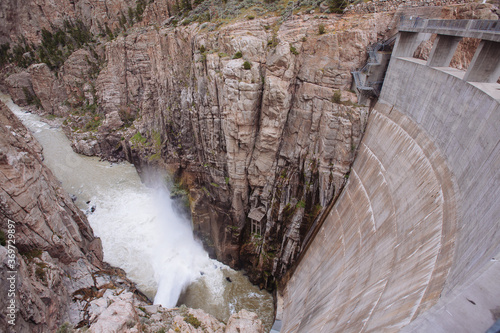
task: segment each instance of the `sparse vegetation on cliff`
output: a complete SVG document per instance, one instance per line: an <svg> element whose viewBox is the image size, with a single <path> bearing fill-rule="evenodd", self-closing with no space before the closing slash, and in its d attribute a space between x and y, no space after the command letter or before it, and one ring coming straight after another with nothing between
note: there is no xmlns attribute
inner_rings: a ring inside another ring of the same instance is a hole
<svg viewBox="0 0 500 333"><path fill-rule="evenodd" d="M345 0L328 0L328 2L329 8L332 13L335 13L342 14L344 10L347 6L349 3L349 1Z"/></svg>
<svg viewBox="0 0 500 333"><path fill-rule="evenodd" d="M4 64L11 61L20 67L27 68L29 65L42 62L47 64L51 70L59 69L67 58L76 50L86 46L94 41L93 35L90 33L90 29L80 20L72 21L66 20L62 27L54 28L50 31L44 28L41 31L41 42L37 47L34 43L29 43L24 36L19 36L17 43L11 49L9 44L3 44L0 48L0 64Z"/></svg>
<svg viewBox="0 0 500 333"><path fill-rule="evenodd" d="M319 24L318 29L318 34L321 35L325 33L326 32L324 24Z"/></svg>
<svg viewBox="0 0 500 333"><path fill-rule="evenodd" d="M287 19L293 14L302 10L341 14L348 3L353 2L349 0L329 0L327 9L320 6L323 1L319 0L306 0L298 2L285 2L277 0L218 0L212 1L196 0L192 3L186 0L177 0L172 9L172 14L176 16L175 20L171 21L171 25L176 26L179 21L185 26L193 22L203 23L210 22L217 24L208 27L208 30L212 30L231 21L235 18L245 18L250 21L268 14L281 16L281 22Z"/></svg>
<svg viewBox="0 0 500 333"><path fill-rule="evenodd" d="M184 316L184 321L192 326L196 329L198 329L201 325L201 324L200 320L193 315L194 314L189 313L188 314Z"/></svg>
<svg viewBox="0 0 500 333"><path fill-rule="evenodd" d="M243 64L243 68L246 70L250 70L252 66L250 62L249 61L245 61Z"/></svg>

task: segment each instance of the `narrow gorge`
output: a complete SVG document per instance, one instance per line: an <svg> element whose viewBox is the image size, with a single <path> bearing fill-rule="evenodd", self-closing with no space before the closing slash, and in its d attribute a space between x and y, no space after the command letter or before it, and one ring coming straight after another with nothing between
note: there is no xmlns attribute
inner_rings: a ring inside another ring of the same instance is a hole
<svg viewBox="0 0 500 333"><path fill-rule="evenodd" d="M337 239L335 233L356 226L366 203L353 194L353 184L365 182L361 164L370 162L365 155L378 140L400 140L383 136L395 129L387 124L381 134L366 131L379 125L379 117L401 118L398 96L418 102L425 85L405 96L406 91L389 92L406 83L406 66L394 75L395 61L393 56L383 91L375 91L373 98L362 98L351 73L370 63L375 44L388 41L384 51L389 56L401 22L407 18L461 20L469 19L498 20L498 4L469 1L376 1L372 2L312 1L130 1L123 0L89 1L44 0L39 2L10 0L0 4L0 88L19 105L41 115L50 124L61 126L76 153L116 163L127 161L134 165L145 184L154 188L167 176L171 198L183 203L190 214L194 234L211 257L245 273L254 284L275 293L278 320L283 318L285 332L339 331L381 329L376 324L348 327L351 316L365 322L373 312L356 309L357 299L330 307L315 298L326 291L303 283L316 280L318 288L329 280L356 291L342 296L365 295L383 290L394 280L370 280L370 288L355 279L365 262L359 256L316 252L326 246L322 224L337 221L330 234L333 244L346 244L348 232ZM41 148L22 125L2 106L4 177L2 181L2 230L7 236L9 220L17 221L27 231L15 230L19 238L16 259L25 270L19 274L34 277L54 260L54 266L65 272L60 279L35 285L48 295L38 299L39 292L25 290L31 300L21 314L25 327L42 332L60 327L65 322L85 325L99 333L97 312L83 323L67 314L88 311L76 308L70 296L83 289L96 293L105 284L124 289L120 301L130 306L130 316L117 331L154 331L163 327L160 316L180 318L169 322L171 330L196 331L185 319L196 310L152 308L148 301L119 270L104 263L100 240L94 236L85 216L42 163ZM479 39L466 37L459 42L448 66L457 71L468 68L481 44ZM229 332L246 320L255 332L262 330L255 314L239 312L224 327L212 318L203 323L213 331ZM434 56L433 43L438 37L429 33L413 42L412 53L401 57L414 57L424 61ZM308 276L310 269L316 270L314 255L340 261L343 268L335 271L335 262L319 279ZM391 258L399 245L373 236L367 249ZM407 194L396 185L376 194L387 196L427 197L433 186ZM367 172L396 175L410 182L410 178L382 161ZM338 311L336 325L319 324L329 311ZM77 263L82 282L64 280ZM423 155L400 155L417 165ZM392 215L395 198L379 213ZM438 146L435 154L448 162L448 153ZM397 331L404 326L389 320L388 331ZM139 308L146 309L150 326L144 325ZM58 296L66 308L50 308ZM53 236L37 235L48 227ZM408 125L409 134L421 129ZM36 190L40 177L48 179ZM434 142L437 138L429 136L423 142ZM396 209L413 205L404 201ZM402 219L413 224L414 215ZM494 235L498 228L488 222ZM373 267L366 274L377 276ZM476 136L472 140L491 140ZM37 318L32 309L41 312Z"/></svg>

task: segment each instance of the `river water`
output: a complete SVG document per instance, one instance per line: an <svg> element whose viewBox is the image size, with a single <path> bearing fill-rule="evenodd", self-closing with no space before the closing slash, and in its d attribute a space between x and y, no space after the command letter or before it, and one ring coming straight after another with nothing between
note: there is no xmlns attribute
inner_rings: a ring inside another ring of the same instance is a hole
<svg viewBox="0 0 500 333"><path fill-rule="evenodd" d="M274 313L272 295L251 284L246 277L217 261L209 258L202 246L193 236L191 222L177 213L166 187L149 188L142 183L133 165L126 163L111 164L94 157L87 157L74 153L67 138L59 127L53 127L42 121L39 116L25 112L11 101L10 96L0 95L1 99L32 132L43 148L44 162L61 182L64 189L69 193L76 196L76 203L86 214L96 236L101 237L104 254L104 260L114 266L122 268L141 291L157 304L167 307L175 307L182 293L182 303L193 308L200 308L226 323L230 315L244 308L258 314L265 324L268 331L272 325Z"/></svg>

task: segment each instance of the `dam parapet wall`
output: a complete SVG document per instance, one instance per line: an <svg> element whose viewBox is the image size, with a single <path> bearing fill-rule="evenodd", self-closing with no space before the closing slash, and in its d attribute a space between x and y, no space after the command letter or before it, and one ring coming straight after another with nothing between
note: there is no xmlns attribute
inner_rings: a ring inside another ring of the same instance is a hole
<svg viewBox="0 0 500 333"><path fill-rule="evenodd" d="M283 291L283 332L398 332L411 323L405 331L420 331L423 327L453 331L485 331L497 319L494 315L500 294L500 288L490 280L500 272L494 264L500 249L500 87L493 74L479 75L472 81L470 73L478 72L483 64L497 69L499 57L480 46L496 41L482 41L467 72L447 67L446 60L432 56L426 61L412 58L408 49L417 32L402 32L396 44L379 100L372 111L367 128L345 189L320 228ZM433 315L447 310L454 319ZM443 51L443 44L437 40L434 53ZM481 285L489 290L466 297L473 290L482 290ZM476 307L469 311L466 306Z"/></svg>

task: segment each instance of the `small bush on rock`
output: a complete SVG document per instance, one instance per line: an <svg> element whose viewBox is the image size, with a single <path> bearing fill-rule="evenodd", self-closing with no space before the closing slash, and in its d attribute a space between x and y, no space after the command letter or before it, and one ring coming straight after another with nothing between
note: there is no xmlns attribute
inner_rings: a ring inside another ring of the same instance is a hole
<svg viewBox="0 0 500 333"><path fill-rule="evenodd" d="M198 328L202 325L201 324L200 320L190 313L185 316L184 317L184 321L192 326L197 329Z"/></svg>
<svg viewBox="0 0 500 333"><path fill-rule="evenodd" d="M325 33L325 26L322 24L321 23L318 27L318 31L319 35L321 35Z"/></svg>

